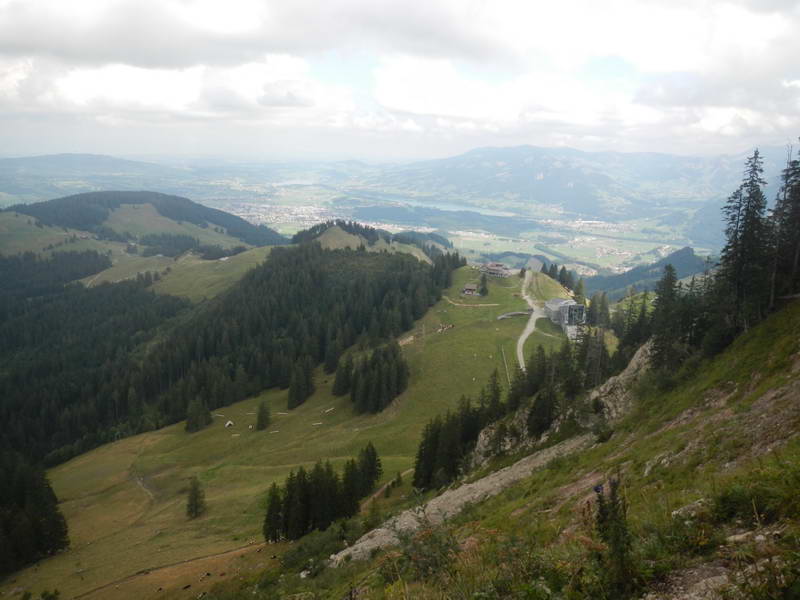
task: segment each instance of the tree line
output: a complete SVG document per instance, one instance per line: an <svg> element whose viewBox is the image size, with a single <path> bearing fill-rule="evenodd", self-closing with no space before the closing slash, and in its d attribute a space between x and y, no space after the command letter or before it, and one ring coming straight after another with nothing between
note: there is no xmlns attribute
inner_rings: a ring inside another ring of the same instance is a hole
<svg viewBox="0 0 800 600"><path fill-rule="evenodd" d="M13 298L27 298L60 292L66 283L93 275L111 267L112 263L108 256L92 250L78 251L55 252L49 257L45 258L31 252L7 256L0 254L0 311L5 303L4 299L10 303ZM4 317L0 313L0 321Z"/></svg>
<svg viewBox="0 0 800 600"><path fill-rule="evenodd" d="M319 462L308 472L302 467L290 473L282 486L274 482L268 492L266 510L262 529L265 541L295 540L315 530L325 530L338 519L351 517L358 513L360 500L371 492L382 475L381 461L373 445L370 441L359 453L358 458L346 461L341 476L335 472L329 461Z"/></svg>

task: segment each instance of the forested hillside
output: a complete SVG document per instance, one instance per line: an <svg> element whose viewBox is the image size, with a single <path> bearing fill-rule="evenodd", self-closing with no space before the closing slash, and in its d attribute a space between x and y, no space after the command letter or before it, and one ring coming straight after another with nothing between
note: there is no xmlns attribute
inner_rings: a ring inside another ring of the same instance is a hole
<svg viewBox="0 0 800 600"><path fill-rule="evenodd" d="M323 250L315 245L275 250L268 262L252 271L218 302L189 314L186 302L147 291L143 280L88 289L77 286L35 302L7 306L2 323L0 389L4 397L0 412L7 426L0 435L1 444L52 465L107 440L184 419L189 403L197 398L210 409L239 400L257 391L275 386L287 388L298 405L312 392L311 369L324 360L335 369L340 354L358 339L368 345L390 339L411 326L449 283L450 271L462 263L456 255L441 255L432 269L409 256ZM182 313L186 322L164 330L169 321ZM147 345L161 327L161 341Z"/></svg>
<svg viewBox="0 0 800 600"><path fill-rule="evenodd" d="M152 192L103 191L80 194L32 204L23 204L12 206L6 210L28 215L47 225L53 225L109 234L103 224L109 216L110 212L124 204L138 205L143 204L152 204L161 215L178 222L185 221L205 228L210 224L224 228L230 235L254 246L285 244L286 239L264 225L256 226L240 218L220 210L207 207L185 198Z"/></svg>

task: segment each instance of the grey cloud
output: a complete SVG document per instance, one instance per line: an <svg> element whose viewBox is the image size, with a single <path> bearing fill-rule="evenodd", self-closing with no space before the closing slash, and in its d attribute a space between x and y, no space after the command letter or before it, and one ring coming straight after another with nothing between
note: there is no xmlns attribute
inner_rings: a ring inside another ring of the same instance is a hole
<svg viewBox="0 0 800 600"><path fill-rule="evenodd" d="M478 32L466 3L457 10L435 4L353 0L345 2L321 3L314 0L277 1L265 3L269 17L256 29L246 34L224 35L197 30L179 21L157 0L124 0L106 5L99 19L91 26L58 19L43 4L16 0L0 8L0 54L15 56L33 56L56 57L71 62L89 64L119 63L145 67L184 67L200 64L237 64L270 53L308 54L338 48L356 47L360 52L371 47L430 56L462 56L475 61L500 56L504 50Z"/></svg>

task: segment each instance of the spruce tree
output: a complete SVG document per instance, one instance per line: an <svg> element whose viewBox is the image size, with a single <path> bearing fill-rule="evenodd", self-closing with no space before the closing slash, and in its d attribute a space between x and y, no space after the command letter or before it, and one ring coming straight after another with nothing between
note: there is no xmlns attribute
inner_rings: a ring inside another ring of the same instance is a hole
<svg viewBox="0 0 800 600"><path fill-rule="evenodd" d="M187 407L185 430L190 433L196 432L205 427L212 422L211 414L204 400L199 396L194 396Z"/></svg>
<svg viewBox="0 0 800 600"><path fill-rule="evenodd" d="M586 304L585 291L585 285L582 276L578 281L576 285L575 290L574 299L577 304Z"/></svg>
<svg viewBox="0 0 800 600"><path fill-rule="evenodd" d="M282 525L283 521L282 510L282 506L283 502L280 489L276 483L272 483L267 496L267 507L263 527L263 533L265 541L270 542L274 542L280 540L284 533Z"/></svg>
<svg viewBox="0 0 800 600"><path fill-rule="evenodd" d="M189 519L194 519L205 513L206 507L204 493L199 481L196 476L190 478L187 498L186 513Z"/></svg>
<svg viewBox="0 0 800 600"><path fill-rule="evenodd" d="M747 159L743 181L738 189L731 195L723 208L726 224L726 243L721 253L720 275L733 297L733 316L732 327L747 330L751 324L760 319L769 301L768 271L770 242L768 225L765 218L767 200L761 187L767 183L763 178L763 160L756 149L752 156Z"/></svg>
<svg viewBox="0 0 800 600"><path fill-rule="evenodd" d="M259 404L257 411L256 430L261 431L265 430L269 426L271 419L268 405L266 401L262 400Z"/></svg>
<svg viewBox="0 0 800 600"><path fill-rule="evenodd" d="M670 263L664 267L663 276L656 286L652 322L653 345L652 364L657 368L672 370L679 366L680 356L680 350L678 346L681 332L679 322L679 285L674 267Z"/></svg>
<svg viewBox="0 0 800 600"><path fill-rule="evenodd" d="M556 404L556 393L553 385L547 385L534 399L532 406L528 414L527 424L530 435L538 437L548 430L554 421Z"/></svg>
<svg viewBox="0 0 800 600"><path fill-rule="evenodd" d="M340 361L336 370L336 375L332 389L332 393L336 396L341 396L350 392L351 386L351 381L353 370L353 359L351 354L348 354L344 360L345 361Z"/></svg>
<svg viewBox="0 0 800 600"><path fill-rule="evenodd" d="M485 296L489 294L487 276L484 272L480 278L479 288L478 290L480 295Z"/></svg>

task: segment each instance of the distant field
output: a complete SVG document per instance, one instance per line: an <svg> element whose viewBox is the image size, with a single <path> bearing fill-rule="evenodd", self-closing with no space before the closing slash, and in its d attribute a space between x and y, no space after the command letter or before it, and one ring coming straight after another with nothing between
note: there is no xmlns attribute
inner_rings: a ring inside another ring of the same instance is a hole
<svg viewBox="0 0 800 600"><path fill-rule="evenodd" d="M410 388L380 415L354 416L348 398L335 398L330 393L333 377L316 372L317 391L306 403L284 416L287 392L274 390L220 410L211 427L190 436L180 424L104 446L52 470L50 476L70 526L72 549L19 573L11 585L0 586L2 593L17 585L35 590L58 587L66 598L158 566L238 548L251 540L260 541L265 492L272 481L281 481L292 467L313 465L320 458L329 459L338 467L368 442L373 440L383 461L385 481L412 466L421 429L429 419L456 405L462 393L475 397L496 367L505 386L506 374L503 350L510 370L513 366L516 339L526 323L525 318L496 321L498 314L526 308L518 296L520 280L516 276L505 280L490 280L490 293L483 301L501 306L456 306L442 299L405 335L403 349L411 368ZM143 574L85 597L95 599L156 598L158 585L173 589L191 582L196 596L198 568L164 569L162 578ZM184 517L186 479L196 474L204 485L209 507L207 515L193 522ZM249 430L259 400L268 399L274 420L267 433ZM460 288L476 274L467 266L456 272L453 286L445 293L458 302ZM240 565L262 564L279 546L260 556L247 554ZM202 569L222 569L213 558ZM227 418L236 422L232 429L223 428Z"/></svg>
<svg viewBox="0 0 800 600"><path fill-rule="evenodd" d="M42 252L47 245L61 243L74 234L81 234L78 231L52 227L36 227L34 218L16 212L0 212L0 252L7 255L25 252ZM58 250L72 250L72 246L68 244Z"/></svg>
<svg viewBox="0 0 800 600"><path fill-rule="evenodd" d="M194 255L185 255L175 262L169 259L170 271L151 287L157 292L184 297L196 302L206 298L212 298L237 282L246 272L262 263L270 254L272 247L261 247L252 249L232 257L216 260L203 260Z"/></svg>
<svg viewBox="0 0 800 600"><path fill-rule="evenodd" d="M105 224L119 233L129 232L137 237L148 234L160 234L164 233L186 235L196 238L203 244L219 245L228 248L239 245L248 245L238 239L223 233L219 233L211 227L204 228L189 222L177 222L163 216L150 204L129 205L123 203L120 207L111 212Z"/></svg>
<svg viewBox="0 0 800 600"><path fill-rule="evenodd" d="M381 239L371 246L368 243L363 237L349 233L337 226L334 226L329 228L316 239L324 249L358 249L362 244L369 252L377 252L386 251L390 253L403 252L415 256L418 260L429 263L432 261L416 246L394 242L390 244Z"/></svg>

